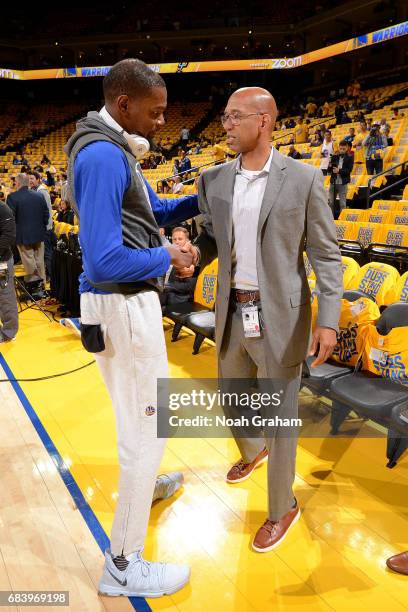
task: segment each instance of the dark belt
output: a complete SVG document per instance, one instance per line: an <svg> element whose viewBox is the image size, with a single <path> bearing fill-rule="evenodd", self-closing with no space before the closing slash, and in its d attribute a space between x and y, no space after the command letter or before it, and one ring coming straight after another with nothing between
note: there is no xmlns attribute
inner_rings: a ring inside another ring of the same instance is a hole
<svg viewBox="0 0 408 612"><path fill-rule="evenodd" d="M260 294L259 290L253 291L244 290L235 288L231 290L231 299L237 303L243 303L260 301Z"/></svg>

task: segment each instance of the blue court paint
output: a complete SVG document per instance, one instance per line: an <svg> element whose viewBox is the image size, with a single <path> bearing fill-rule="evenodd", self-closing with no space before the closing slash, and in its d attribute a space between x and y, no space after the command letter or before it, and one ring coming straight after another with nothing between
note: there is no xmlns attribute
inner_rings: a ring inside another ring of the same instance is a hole
<svg viewBox="0 0 408 612"><path fill-rule="evenodd" d="M10 383L24 408L26 413L33 425L43 444L57 468L62 479L86 523L102 552L109 547L109 539L96 516L83 495L79 487L40 420L34 409L18 382L11 381ZM129 601L137 612L151 612L151 608L144 598L129 597ZM16 378L7 363L3 355L0 352L0 364L9 379Z"/></svg>

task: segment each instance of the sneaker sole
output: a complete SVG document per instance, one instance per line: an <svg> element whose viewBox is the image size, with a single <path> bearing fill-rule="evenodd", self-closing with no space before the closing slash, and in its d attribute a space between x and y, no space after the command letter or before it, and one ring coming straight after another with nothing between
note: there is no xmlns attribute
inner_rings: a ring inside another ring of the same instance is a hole
<svg viewBox="0 0 408 612"><path fill-rule="evenodd" d="M137 597L158 598L166 595L170 595L175 593L180 590L187 585L190 579L191 572L186 580L170 589L160 592L131 592L125 591L119 587L115 587L106 585L99 585L98 591L98 595L103 596L115 597L119 596L130 597Z"/></svg>
<svg viewBox="0 0 408 612"><path fill-rule="evenodd" d="M234 480L226 478L226 482L230 484L233 484L242 482L248 479L256 468L260 467L261 465L267 461L268 457L268 455L265 456L265 457L261 459L247 475L238 479L234 479Z"/></svg>
<svg viewBox="0 0 408 612"><path fill-rule="evenodd" d="M270 552L281 544L289 532L292 527L297 523L301 515L301 512L299 507L298 512L298 513L297 513L292 522L282 537L276 542L272 545L266 548L260 548L256 547L254 543L252 543L252 547L256 552L263 553Z"/></svg>

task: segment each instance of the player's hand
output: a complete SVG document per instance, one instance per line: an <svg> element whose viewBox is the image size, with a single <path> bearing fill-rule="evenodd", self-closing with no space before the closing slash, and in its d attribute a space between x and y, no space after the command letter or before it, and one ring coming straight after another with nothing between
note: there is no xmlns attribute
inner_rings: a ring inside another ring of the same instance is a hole
<svg viewBox="0 0 408 612"><path fill-rule="evenodd" d="M190 242L188 242L182 247L182 251L191 253L192 257L193 257L192 262L194 266L198 266L200 259L200 253L199 249Z"/></svg>
<svg viewBox="0 0 408 612"><path fill-rule="evenodd" d="M190 267L193 263L193 254L189 251L181 251L177 246L169 245L165 247L169 254L171 258L171 262L173 266L177 269L181 269L186 267Z"/></svg>
<svg viewBox="0 0 408 612"><path fill-rule="evenodd" d="M337 342L337 334L335 330L327 327L317 326L313 334L311 347L309 352L309 356L314 355L318 352L317 356L311 365L311 367L316 367L324 363L331 355Z"/></svg>

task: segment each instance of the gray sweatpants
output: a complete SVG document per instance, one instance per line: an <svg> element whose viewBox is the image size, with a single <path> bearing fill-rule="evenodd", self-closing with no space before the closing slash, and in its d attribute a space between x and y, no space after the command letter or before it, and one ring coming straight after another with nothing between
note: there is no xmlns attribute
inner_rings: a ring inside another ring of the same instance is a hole
<svg viewBox="0 0 408 612"><path fill-rule="evenodd" d="M9 279L6 287L2 287L2 282L0 285L0 319L2 324L1 335L6 340L14 338L16 336L18 329L18 310L14 282L14 271L13 258L10 258L7 263Z"/></svg>

